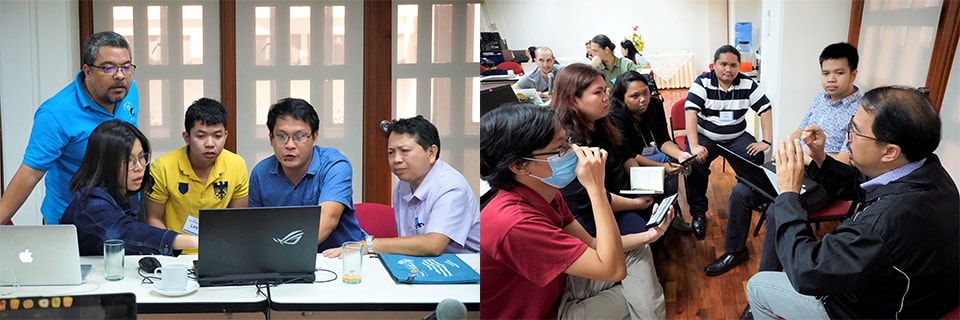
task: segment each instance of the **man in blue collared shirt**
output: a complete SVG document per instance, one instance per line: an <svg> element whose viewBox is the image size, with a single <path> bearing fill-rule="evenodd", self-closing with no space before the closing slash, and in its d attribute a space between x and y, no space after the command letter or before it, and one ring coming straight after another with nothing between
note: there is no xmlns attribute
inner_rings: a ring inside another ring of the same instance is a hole
<svg viewBox="0 0 960 320"><path fill-rule="evenodd" d="M319 117L312 105L302 99L286 98L280 100L269 109L267 124L275 156L264 159L255 166L250 176L248 200L251 207L320 205L320 220L317 252L339 246L344 242L361 240L367 235L359 226L352 200L352 168L347 158L336 149L317 146L319 127Z"/></svg>
<svg viewBox="0 0 960 320"><path fill-rule="evenodd" d="M960 201L957 186L934 153L941 139L942 123L933 105L923 93L908 87L879 87L864 94L859 107L848 126L846 139L850 152L850 166L844 164L825 154L826 136L821 128L814 126L804 127L801 140L783 141L776 153L778 195L775 202L777 227L767 233L776 236L777 253L784 266L784 272L759 272L749 280L747 291L752 313L755 319L898 318L940 318L956 307L960 297L960 219L955 208ZM818 241L808 223L808 214L801 205L799 193L804 173L803 144L807 146L811 162L806 170L808 175L840 198L853 200L857 210Z"/></svg>
<svg viewBox="0 0 960 320"><path fill-rule="evenodd" d="M397 120L390 123L384 128L388 138L387 157L394 175L400 180L393 192L393 203L399 238L369 238L365 243L365 251L369 253L390 253L420 256L434 256L444 253L478 253L480 244L480 209L476 198L467 181L460 172L439 159L440 141L437 128L419 114L417 117ZM335 257L340 255L339 247L324 252L324 256Z"/></svg>
<svg viewBox="0 0 960 320"><path fill-rule="evenodd" d="M139 109L138 92L132 77L136 67L132 62L130 46L123 36L111 31L95 33L83 45L81 55L82 66L74 81L44 103L37 109L23 161L0 200L0 224L7 223L20 208L40 180L46 175L45 183L46 191L40 210L47 224L57 224L72 197L69 187L69 182L83 159L90 133L102 122L113 119L120 119L136 126Z"/></svg>

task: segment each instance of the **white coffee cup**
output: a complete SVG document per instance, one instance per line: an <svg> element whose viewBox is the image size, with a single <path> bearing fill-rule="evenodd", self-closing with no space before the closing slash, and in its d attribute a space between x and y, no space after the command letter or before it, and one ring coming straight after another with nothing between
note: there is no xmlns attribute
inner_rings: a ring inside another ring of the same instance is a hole
<svg viewBox="0 0 960 320"><path fill-rule="evenodd" d="M185 290L187 286L187 267L183 264L167 264L154 270L154 275L161 279L156 280L156 288L167 291L178 291Z"/></svg>
<svg viewBox="0 0 960 320"><path fill-rule="evenodd" d="M510 76L515 76L515 72L512 70L507 70L507 74Z"/></svg>

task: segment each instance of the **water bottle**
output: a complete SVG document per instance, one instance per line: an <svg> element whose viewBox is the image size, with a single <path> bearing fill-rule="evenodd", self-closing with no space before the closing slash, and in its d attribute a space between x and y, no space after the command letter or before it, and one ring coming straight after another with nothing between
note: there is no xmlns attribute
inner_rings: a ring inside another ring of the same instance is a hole
<svg viewBox="0 0 960 320"><path fill-rule="evenodd" d="M752 71L753 67L753 62L754 56L749 42L745 41L740 41L736 47L740 53L741 57L740 68L740 72L748 72Z"/></svg>

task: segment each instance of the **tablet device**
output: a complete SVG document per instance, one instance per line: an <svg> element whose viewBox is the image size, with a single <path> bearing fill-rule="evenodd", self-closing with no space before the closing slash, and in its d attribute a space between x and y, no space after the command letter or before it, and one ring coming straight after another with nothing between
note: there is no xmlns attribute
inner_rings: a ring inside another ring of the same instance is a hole
<svg viewBox="0 0 960 320"><path fill-rule="evenodd" d="M665 217L670 207L672 207L677 197L677 194L674 194L663 199L660 203L658 207L656 212L652 214L650 219L646 226L648 228L650 228L660 224Z"/></svg>

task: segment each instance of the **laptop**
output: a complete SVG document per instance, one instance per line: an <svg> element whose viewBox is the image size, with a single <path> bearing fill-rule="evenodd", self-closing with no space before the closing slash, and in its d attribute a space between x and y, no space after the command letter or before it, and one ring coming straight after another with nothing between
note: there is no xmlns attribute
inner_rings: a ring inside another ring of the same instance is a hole
<svg viewBox="0 0 960 320"><path fill-rule="evenodd" d="M480 93L481 115L482 116L488 112L504 104L518 103L518 99L511 86L507 84L500 86L481 90Z"/></svg>
<svg viewBox="0 0 960 320"><path fill-rule="evenodd" d="M742 182L772 201L779 195L779 191L776 180L775 166L773 162L768 162L762 165L757 165L724 147L718 144L721 154L727 161L736 173L738 180ZM814 188L817 184L811 179L805 176L803 180L803 184L800 191L801 195L805 194L807 190Z"/></svg>
<svg viewBox="0 0 960 320"><path fill-rule="evenodd" d="M318 233L320 214L320 205L310 206L208 209L203 209L199 211L201 217L198 259L195 266L199 286L217 286L292 283L312 283L315 279Z"/></svg>
<svg viewBox="0 0 960 320"><path fill-rule="evenodd" d="M536 105L541 106L546 105L542 99L536 89L531 88L527 89L514 89L518 101L523 102L532 103ZM523 99L520 98L523 97Z"/></svg>
<svg viewBox="0 0 960 320"><path fill-rule="evenodd" d="M45 285L79 285L83 283L84 268L89 273L90 266L81 267L79 256L77 232L75 225L43 225L41 226L0 226L0 286L18 285L22 286Z"/></svg>
<svg viewBox="0 0 960 320"><path fill-rule="evenodd" d="M40 296L0 297L0 319L137 319L137 306L135 293L110 293L108 294L62 295Z"/></svg>

